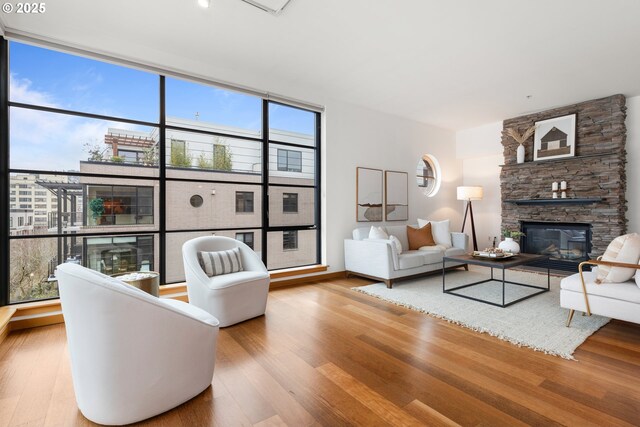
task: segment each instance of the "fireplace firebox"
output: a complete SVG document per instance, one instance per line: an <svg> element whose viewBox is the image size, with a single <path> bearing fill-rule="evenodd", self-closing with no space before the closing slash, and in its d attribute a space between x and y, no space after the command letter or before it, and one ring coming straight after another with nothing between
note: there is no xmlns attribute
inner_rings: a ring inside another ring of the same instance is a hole
<svg viewBox="0 0 640 427"><path fill-rule="evenodd" d="M547 261L542 261L535 266L553 269L577 272L579 263L588 259L591 251L591 225L579 223L537 222L530 222L522 221L521 230L525 235L522 239L522 251L526 253L550 255Z"/></svg>

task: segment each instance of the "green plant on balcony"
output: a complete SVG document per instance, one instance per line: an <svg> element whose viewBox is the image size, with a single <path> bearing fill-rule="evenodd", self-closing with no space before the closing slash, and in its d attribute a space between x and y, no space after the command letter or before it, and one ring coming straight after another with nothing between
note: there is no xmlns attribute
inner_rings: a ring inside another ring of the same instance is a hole
<svg viewBox="0 0 640 427"><path fill-rule="evenodd" d="M101 198L94 198L96 199L92 199L89 203L89 208L91 212L93 218L96 222L97 223L99 219L103 216L106 210L105 211L104 200Z"/></svg>
<svg viewBox="0 0 640 427"><path fill-rule="evenodd" d="M192 156L185 147L178 144L171 144L171 165L178 167L184 167L188 168L192 166Z"/></svg>
<svg viewBox="0 0 640 427"><path fill-rule="evenodd" d="M125 158L120 156L112 156L110 159L111 162L116 163L123 163L125 162Z"/></svg>
<svg viewBox="0 0 640 427"><path fill-rule="evenodd" d="M200 154L200 155L197 160L197 164L198 168L203 169L213 169L213 161L207 158L207 157L204 153Z"/></svg>
<svg viewBox="0 0 640 427"><path fill-rule="evenodd" d="M158 152L155 145L142 150L142 155L140 159L141 163L145 166L157 166L159 158L158 157Z"/></svg>
<svg viewBox="0 0 640 427"><path fill-rule="evenodd" d="M214 144L213 157L213 164L212 166L214 170L227 171L232 171L232 153L228 145L223 141L225 140L219 138Z"/></svg>

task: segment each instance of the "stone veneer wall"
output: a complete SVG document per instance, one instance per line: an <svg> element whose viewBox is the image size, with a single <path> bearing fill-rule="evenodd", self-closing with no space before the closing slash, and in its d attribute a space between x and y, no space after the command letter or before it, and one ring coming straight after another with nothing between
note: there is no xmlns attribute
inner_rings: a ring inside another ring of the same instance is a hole
<svg viewBox="0 0 640 427"><path fill-rule="evenodd" d="M608 97L505 120L503 124L502 141L504 149L504 164L501 171L502 227L518 231L522 221L585 223L592 225L592 258L602 254L612 239L626 233L626 176L625 172L626 156L625 144L626 140L626 99L622 94ZM576 138L575 157L533 162L533 136L525 144L526 152L524 164L516 164L516 151L518 143L505 134L507 128L515 128L521 133L538 121L576 113ZM552 197L551 186L554 181L559 183L567 180L567 198L602 197L602 202L583 205L563 204L518 205L504 201L511 199L548 199Z"/></svg>

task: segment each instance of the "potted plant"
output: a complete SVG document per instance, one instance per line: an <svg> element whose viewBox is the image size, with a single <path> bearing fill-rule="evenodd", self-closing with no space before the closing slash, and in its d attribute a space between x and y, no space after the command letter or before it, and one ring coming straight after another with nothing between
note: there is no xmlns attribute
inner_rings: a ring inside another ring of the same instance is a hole
<svg viewBox="0 0 640 427"><path fill-rule="evenodd" d="M97 222L95 223L98 224L98 220L101 219L105 212L104 200L101 198L94 198L96 199L92 199L89 203L89 209L91 210L93 219Z"/></svg>
<svg viewBox="0 0 640 427"><path fill-rule="evenodd" d="M520 244L513 239L520 238L526 235L520 231L515 231L504 229L502 232L502 236L506 239L499 244L499 248L506 252L508 252L516 254L520 252Z"/></svg>
<svg viewBox="0 0 640 427"><path fill-rule="evenodd" d="M510 128L506 130L507 135L514 139L519 144L517 148L517 163L519 164L524 163L525 159L525 149L524 144L527 140L530 137L534 134L536 127L535 125L528 128L522 135L514 128Z"/></svg>

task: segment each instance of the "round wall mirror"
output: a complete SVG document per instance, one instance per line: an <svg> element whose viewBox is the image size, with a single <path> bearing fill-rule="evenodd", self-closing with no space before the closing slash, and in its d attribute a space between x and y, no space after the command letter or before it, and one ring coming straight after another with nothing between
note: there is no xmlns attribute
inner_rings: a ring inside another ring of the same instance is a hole
<svg viewBox="0 0 640 427"><path fill-rule="evenodd" d="M439 192L441 181L441 172L439 164L436 158L429 154L424 154L418 162L416 170L416 180L418 187L420 187L425 195L429 197L435 196Z"/></svg>

